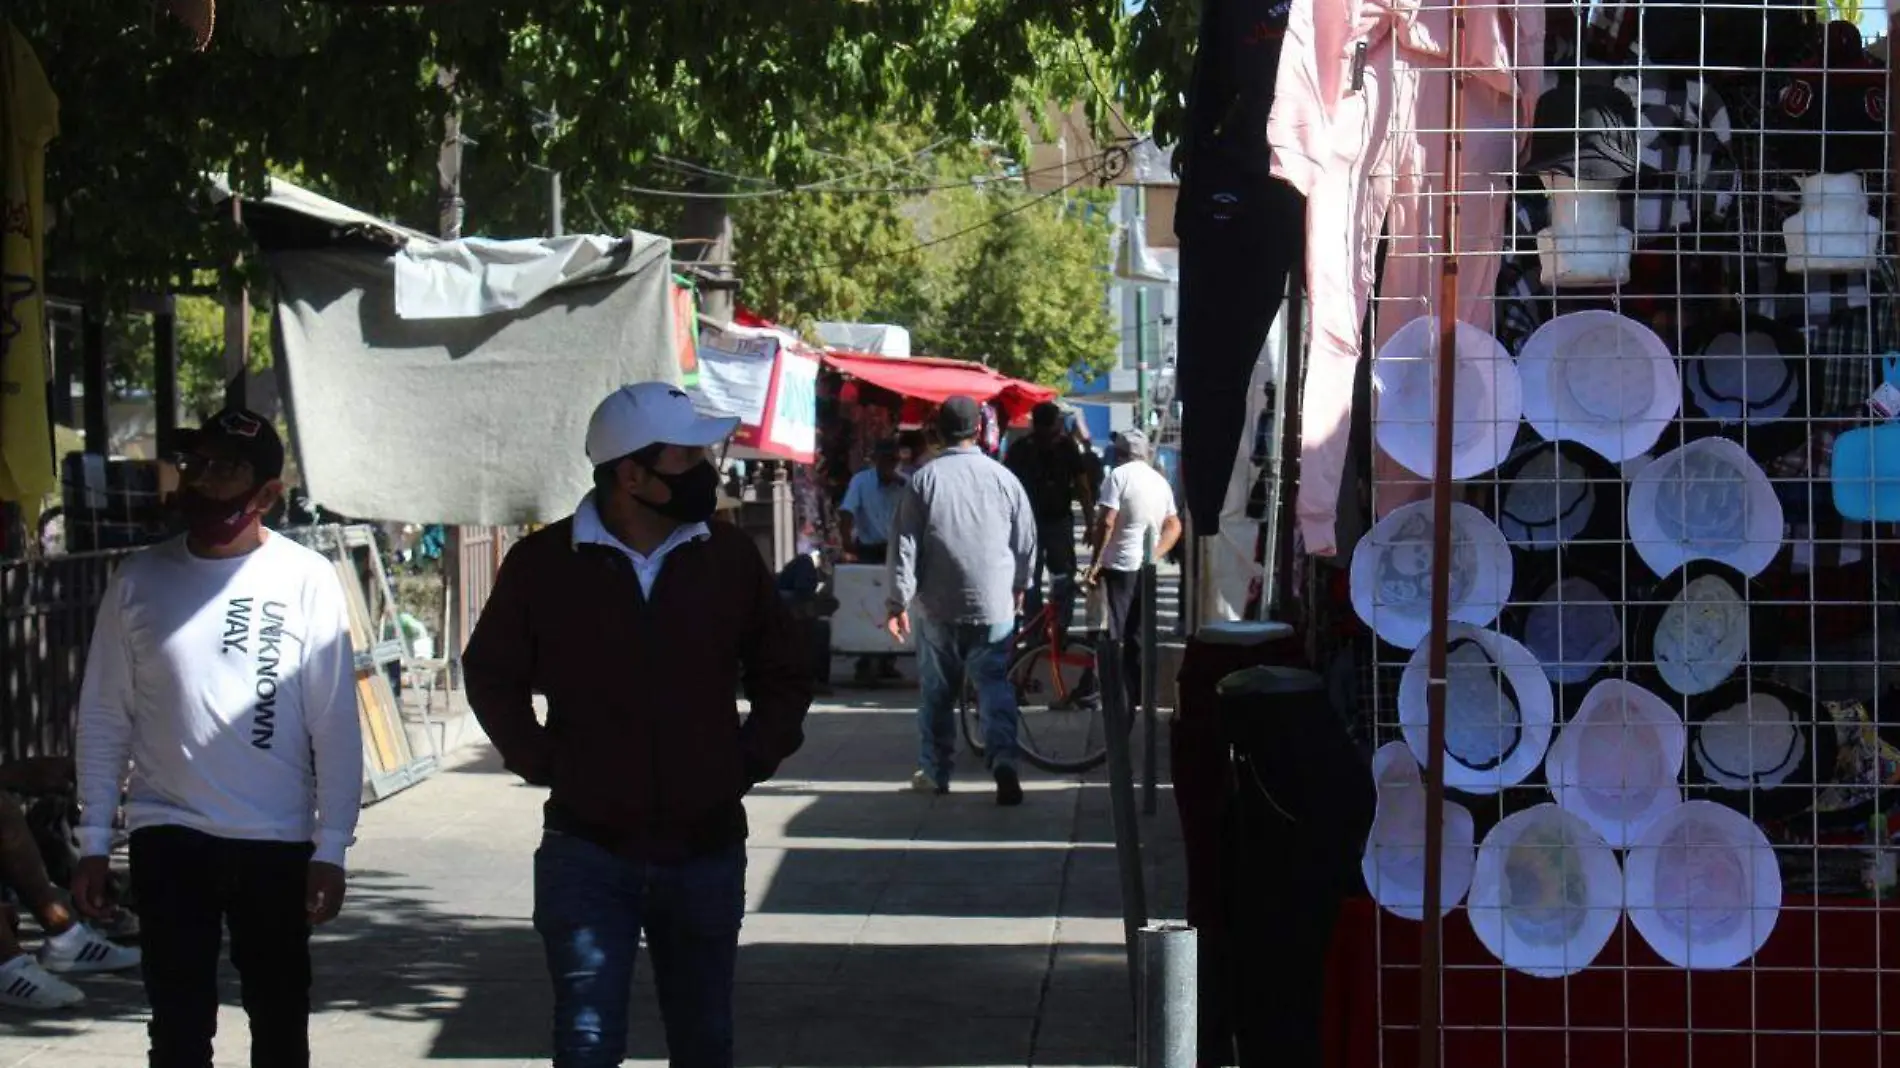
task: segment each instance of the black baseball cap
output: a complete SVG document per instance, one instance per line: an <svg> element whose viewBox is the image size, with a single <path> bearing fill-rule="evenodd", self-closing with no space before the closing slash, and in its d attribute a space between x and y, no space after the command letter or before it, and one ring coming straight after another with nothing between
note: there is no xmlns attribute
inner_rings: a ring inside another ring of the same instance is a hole
<svg viewBox="0 0 1900 1068"><path fill-rule="evenodd" d="M956 442L973 438L980 432L981 418L978 403L968 395L954 395L944 400L937 414L937 427L947 442Z"/></svg>
<svg viewBox="0 0 1900 1068"><path fill-rule="evenodd" d="M180 452L215 452L249 464L259 484L280 478L284 468L285 448L270 420L255 412L240 408L227 408L206 419L200 428L180 432L179 438Z"/></svg>

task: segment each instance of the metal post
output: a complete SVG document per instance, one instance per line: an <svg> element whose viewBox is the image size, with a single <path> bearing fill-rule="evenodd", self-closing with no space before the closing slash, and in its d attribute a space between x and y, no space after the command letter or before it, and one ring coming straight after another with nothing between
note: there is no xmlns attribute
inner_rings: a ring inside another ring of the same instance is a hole
<svg viewBox="0 0 1900 1068"><path fill-rule="evenodd" d="M1151 817L1158 812L1158 623L1158 592L1157 569L1153 559L1151 543L1147 562L1141 571L1139 595L1142 599L1141 668L1144 754L1143 813Z"/></svg>
<svg viewBox="0 0 1900 1068"><path fill-rule="evenodd" d="M153 387L156 438L161 449L171 447L178 425L177 331L173 297L166 296L165 310L155 313L152 320L154 343L154 374Z"/></svg>
<svg viewBox="0 0 1900 1068"><path fill-rule="evenodd" d="M443 137L438 157L439 236L448 240L460 240L465 219L465 202L462 195L462 175L464 139L460 129L461 115L458 101L445 117ZM450 689L461 686L461 651L466 638L463 618L463 574L462 529L452 525L446 529L441 570L449 607L445 614L445 632L442 636L443 656L447 661ZM453 94L457 75L453 70L444 70L438 76L438 83Z"/></svg>
<svg viewBox="0 0 1900 1068"><path fill-rule="evenodd" d="M550 222L550 237L560 237L565 235L564 222L564 198L561 172L550 169L549 175Z"/></svg>
<svg viewBox="0 0 1900 1068"><path fill-rule="evenodd" d="M105 308L96 301L88 301L84 309L82 323L82 368L85 451L90 454L104 456L110 454L105 333Z"/></svg>
<svg viewBox="0 0 1900 1068"><path fill-rule="evenodd" d="M1198 938L1196 930L1184 924L1163 922L1143 927L1140 932L1140 1003L1137 1012L1136 1068L1192 1068L1197 1060L1198 1002Z"/></svg>
<svg viewBox="0 0 1900 1068"><path fill-rule="evenodd" d="M1464 71L1453 69L1448 95L1447 146L1442 212L1437 367L1435 406L1435 450L1432 489L1433 537L1430 633L1428 638L1427 713L1427 757L1425 769L1424 895L1420 953L1419 1068L1441 1068L1442 963L1441 891L1446 723L1452 485L1450 476L1457 362L1456 357L1459 277L1457 251L1460 238L1460 194L1464 117ZM1465 28L1464 6L1455 0L1450 11L1449 55L1461 55Z"/></svg>
<svg viewBox="0 0 1900 1068"><path fill-rule="evenodd" d="M1134 797L1132 759L1130 748L1131 721L1121 667L1118 643L1105 641L1097 648L1097 674L1106 724L1110 796L1121 885L1125 937L1132 989L1140 976L1138 949L1140 931L1146 922L1145 886Z"/></svg>

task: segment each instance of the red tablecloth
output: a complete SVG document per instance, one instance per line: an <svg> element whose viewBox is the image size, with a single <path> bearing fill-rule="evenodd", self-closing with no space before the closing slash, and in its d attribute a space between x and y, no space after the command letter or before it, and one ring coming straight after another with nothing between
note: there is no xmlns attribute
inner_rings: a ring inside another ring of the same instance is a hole
<svg viewBox="0 0 1900 1068"><path fill-rule="evenodd" d="M1564 980L1539 979L1505 969L1477 941L1461 908L1444 922L1444 1068L1854 1068L1900 1065L1900 906L1853 899L1789 897L1771 937L1752 963L1733 970L1688 972L1663 963L1626 920L1594 966ZM1364 897L1347 902L1337 928L1327 982L1327 1068L1410 1068L1417 1063L1419 924L1392 916Z"/></svg>

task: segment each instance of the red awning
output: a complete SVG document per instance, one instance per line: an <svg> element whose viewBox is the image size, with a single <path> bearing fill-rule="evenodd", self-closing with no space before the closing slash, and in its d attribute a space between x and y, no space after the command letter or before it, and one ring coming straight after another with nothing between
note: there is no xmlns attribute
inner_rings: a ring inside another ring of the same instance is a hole
<svg viewBox="0 0 1900 1068"><path fill-rule="evenodd" d="M1056 390L1011 378L982 365L961 361L932 358L893 358L867 354L827 351L824 362L834 370L901 395L937 405L953 395L966 395L979 402L995 401L1009 424L1021 422L1037 404L1056 399Z"/></svg>

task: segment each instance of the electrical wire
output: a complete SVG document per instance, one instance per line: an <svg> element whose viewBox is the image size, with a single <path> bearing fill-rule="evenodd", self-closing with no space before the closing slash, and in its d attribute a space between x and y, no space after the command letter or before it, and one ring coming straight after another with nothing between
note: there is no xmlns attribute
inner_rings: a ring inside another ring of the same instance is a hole
<svg viewBox="0 0 1900 1068"><path fill-rule="evenodd" d="M909 186L845 187L816 183L773 189L722 191L679 190L624 184L620 188L627 194L689 200L754 200L806 194L835 195L877 195L914 196L949 190L981 188L1004 183L1020 182L1030 178L1093 164L1104 164L1100 169L1117 173L1136 142L1108 146L1092 155L1011 175L976 176L958 181Z"/></svg>
<svg viewBox="0 0 1900 1068"><path fill-rule="evenodd" d="M877 257L844 259L787 268L781 271L766 269L761 274L782 276L800 274L899 258L950 242L991 227L1005 219L1043 203L1067 191L1089 178L1109 171L1104 167L1098 167L1069 180L1062 185L1002 211L968 227Z"/></svg>

